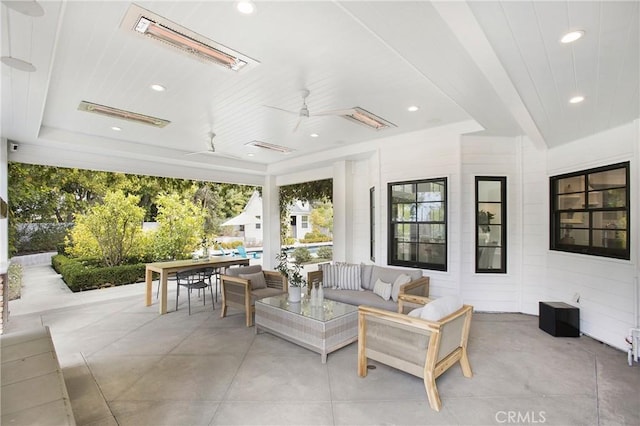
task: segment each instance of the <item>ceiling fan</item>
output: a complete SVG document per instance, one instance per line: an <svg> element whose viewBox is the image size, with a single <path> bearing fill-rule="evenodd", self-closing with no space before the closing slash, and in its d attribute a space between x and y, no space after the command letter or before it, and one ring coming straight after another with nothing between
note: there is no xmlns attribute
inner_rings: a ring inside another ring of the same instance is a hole
<svg viewBox="0 0 640 426"><path fill-rule="evenodd" d="M186 152L185 156L197 155L201 154L214 155L221 157L231 158L236 159L241 159L241 157L231 154L223 153L216 150L214 142L216 135L213 131L208 135L210 136L209 145L206 150L187 153Z"/></svg>
<svg viewBox="0 0 640 426"><path fill-rule="evenodd" d="M302 106L298 112L292 111L277 107L273 106L266 105L266 107L284 112L290 114L295 115L299 117L297 122L293 129L294 134L298 129L303 120L310 118L308 117L320 116L337 115L337 116L349 114L354 110L352 109L346 110L324 111L314 113L310 114L306 101L307 97L310 95L310 91L307 89L302 89Z"/></svg>

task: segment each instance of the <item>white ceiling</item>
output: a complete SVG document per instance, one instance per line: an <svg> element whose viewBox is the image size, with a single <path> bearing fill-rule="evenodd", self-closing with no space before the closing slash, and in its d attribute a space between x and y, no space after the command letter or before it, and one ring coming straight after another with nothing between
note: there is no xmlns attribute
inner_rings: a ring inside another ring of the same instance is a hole
<svg viewBox="0 0 640 426"><path fill-rule="evenodd" d="M242 176L264 176L273 166L285 171L287 162L331 157L330 153L360 142L468 120L477 121L486 134L504 136L528 135L538 146L553 147L639 118L639 3L610 1L496 2L258 1L255 15L240 15L232 1L155 1L136 4L260 62L252 68L236 72L198 61L119 27L131 3L118 1L41 1L45 16L32 18L2 5L2 54L30 61L38 70L32 74L2 65L2 136L21 145L9 158L16 161L170 175L196 169L225 174L227 181L248 181ZM310 113L359 106L397 125L377 132L336 116L310 117L293 133L297 118L264 105L298 111L304 88L312 92L307 100ZM170 124L160 129L78 111L78 104L83 100L171 120ZM244 146L255 139L292 148L295 152L285 155ZM559 37L569 29L584 29L586 37L570 45L559 44ZM216 151L239 157L188 153L206 150L210 132L215 132ZM587 97L584 103L572 106L567 99L578 93ZM161 94L148 89L155 82L168 88ZM418 112L407 112L409 105L421 106Z"/></svg>

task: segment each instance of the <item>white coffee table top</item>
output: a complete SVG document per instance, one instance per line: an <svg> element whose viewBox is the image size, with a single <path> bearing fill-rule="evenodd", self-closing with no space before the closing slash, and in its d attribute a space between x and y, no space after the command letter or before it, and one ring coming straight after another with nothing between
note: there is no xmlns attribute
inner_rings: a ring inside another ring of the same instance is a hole
<svg viewBox="0 0 640 426"><path fill-rule="evenodd" d="M278 296L265 298L257 300L256 303L265 304L280 309L314 320L325 322L333 320L358 311L358 307L356 306L326 299L322 301L322 305L312 306L308 297L304 295L300 303L293 303L288 300L288 296L285 294Z"/></svg>

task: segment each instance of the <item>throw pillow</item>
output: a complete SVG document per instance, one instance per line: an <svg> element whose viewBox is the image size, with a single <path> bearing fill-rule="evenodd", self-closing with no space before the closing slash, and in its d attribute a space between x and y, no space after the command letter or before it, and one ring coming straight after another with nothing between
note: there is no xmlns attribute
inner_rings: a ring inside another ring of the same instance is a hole
<svg viewBox="0 0 640 426"><path fill-rule="evenodd" d="M374 285L373 292L382 298L386 301L390 299L391 295L392 285L391 283L386 283L378 279Z"/></svg>
<svg viewBox="0 0 640 426"><path fill-rule="evenodd" d="M396 279L393 284L391 295L391 299L392 298L394 302L397 302L400 289L401 286L410 282L412 278L405 274L400 274Z"/></svg>
<svg viewBox="0 0 640 426"><path fill-rule="evenodd" d="M259 273L247 274L239 274L239 278L245 279L250 281L252 291L253 290L267 288L265 277L263 272L257 272Z"/></svg>
<svg viewBox="0 0 640 426"><path fill-rule="evenodd" d="M453 313L462 307L462 302L459 296L451 295L436 299L424 306L421 311L420 318L431 321L439 321L443 318Z"/></svg>
<svg viewBox="0 0 640 426"><path fill-rule="evenodd" d="M337 284L340 289L349 290L363 290L361 287L361 274L360 265L348 264L338 264L337 267Z"/></svg>
<svg viewBox="0 0 640 426"><path fill-rule="evenodd" d="M422 308L423 307L414 309L407 314L407 315L411 317L420 318L421 316Z"/></svg>
<svg viewBox="0 0 640 426"><path fill-rule="evenodd" d="M333 288L337 286L337 279L338 265L333 265L328 263L321 265L321 269L323 273L323 288Z"/></svg>

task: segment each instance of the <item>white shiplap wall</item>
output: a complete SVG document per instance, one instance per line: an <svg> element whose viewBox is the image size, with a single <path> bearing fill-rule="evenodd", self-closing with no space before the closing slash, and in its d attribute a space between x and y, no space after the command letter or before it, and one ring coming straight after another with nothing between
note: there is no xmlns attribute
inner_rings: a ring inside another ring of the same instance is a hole
<svg viewBox="0 0 640 426"><path fill-rule="evenodd" d="M348 261L369 263L369 188L375 185L377 202L376 265L387 265L387 183L392 182L447 176L448 180L449 259L447 272L422 271L431 278L431 296L438 297L451 293L461 294L465 302L473 304L478 311L508 311L537 315L539 301L551 300L572 303L574 294L580 293L581 327L583 332L615 347L625 349L624 337L629 328L637 324L638 283L639 195L638 163L640 163L639 124L635 122L617 129L550 150L540 150L527 138L498 138L486 136L461 136L474 130L467 126L451 126L374 141L368 145L376 147L366 159L352 160L351 175L341 184L348 185L353 202L350 218L354 225L345 239L350 255ZM631 160L632 210L631 226L632 260L624 261L549 251L549 176L627 160ZM507 175L508 198L508 274L474 274L474 179L476 175Z"/></svg>
<svg viewBox="0 0 640 426"><path fill-rule="evenodd" d="M547 270L548 296L553 299L568 302L580 308L582 332L616 347L625 348L624 338L632 326L637 326L638 287L638 247L640 215L638 213L639 176L638 172L639 154L639 142L638 121L549 150L547 164L549 176L627 161L631 161L631 211L630 226L631 260L626 261L550 251L547 254ZM580 302L576 303L574 297L578 293Z"/></svg>

